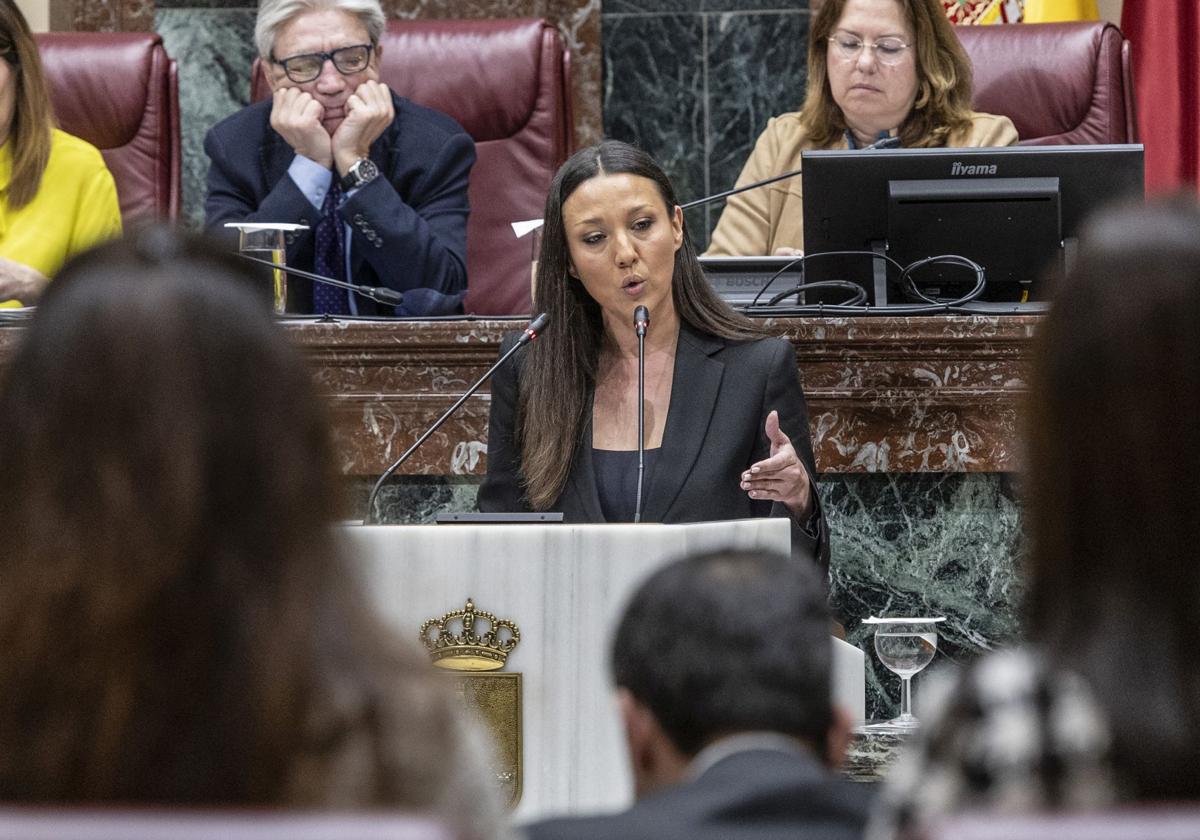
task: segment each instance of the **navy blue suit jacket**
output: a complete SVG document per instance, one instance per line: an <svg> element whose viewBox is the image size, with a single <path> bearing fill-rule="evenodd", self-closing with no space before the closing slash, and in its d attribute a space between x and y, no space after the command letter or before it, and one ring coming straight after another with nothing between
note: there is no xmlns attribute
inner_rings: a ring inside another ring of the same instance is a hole
<svg viewBox="0 0 1200 840"><path fill-rule="evenodd" d="M794 347L785 340L774 338L732 342L682 327L678 339L669 408L657 464L644 492L643 521L669 523L785 516L792 522L792 547L794 553L811 555L824 568L828 568L829 545L815 480L816 473L806 405L798 376ZM492 376L487 475L478 493L478 507L485 512L525 511L531 509L523 489L516 435L520 366L523 349ZM740 486L740 474L754 463L769 457L770 445L763 426L770 410L778 410L781 425L813 479L814 516L803 528L782 504L750 499ZM592 458L591 407L564 491L550 510L562 512L567 522L604 522ZM514 334L502 342L502 353L517 339Z"/></svg>
<svg viewBox="0 0 1200 840"><path fill-rule="evenodd" d="M526 829L530 840L733 840L861 840L867 818L870 794L863 786L835 778L814 757L768 750L750 750L726 757L691 781L645 796L625 812L612 815L555 819L533 824Z"/></svg>
<svg viewBox="0 0 1200 840"><path fill-rule="evenodd" d="M339 213L351 227L351 279L360 284L388 287L404 293L404 303L393 311L359 296L357 302L360 314L401 315L442 315L459 313L466 288L466 229L468 213L468 179L476 155L473 141L452 118L394 95L395 120L371 146L370 155L382 174L343 203ZM313 270L313 231L320 215L286 173L296 153L270 126L271 100L249 105L211 128L203 144L210 161L206 202L206 228L221 237L228 221L269 221L307 224L310 229L289 236L287 262L298 269ZM312 312L311 284L294 276L289 278L289 311Z"/></svg>

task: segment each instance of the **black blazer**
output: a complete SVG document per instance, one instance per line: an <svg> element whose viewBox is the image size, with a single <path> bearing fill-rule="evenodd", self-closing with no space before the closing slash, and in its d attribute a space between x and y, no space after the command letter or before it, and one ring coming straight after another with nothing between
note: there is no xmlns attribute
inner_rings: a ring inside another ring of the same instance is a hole
<svg viewBox="0 0 1200 840"><path fill-rule="evenodd" d="M360 296L356 302L361 315L446 315L459 313L466 286L466 229L468 214L468 177L475 160L474 142L452 118L394 95L395 120L371 146L370 155L382 174L343 203L339 213L351 227L351 279L360 284L386 286L406 294L401 307L385 307ZM204 148L210 160L206 201L206 230L225 237L224 222L267 221L307 224L309 229L288 237L287 262L299 269L312 271L314 254L314 229L321 216L286 173L296 153L270 125L271 100L248 106L214 126L205 137ZM289 279L289 310L312 312L311 283L294 276Z"/></svg>
<svg viewBox="0 0 1200 840"><path fill-rule="evenodd" d="M628 810L614 815L557 819L533 824L526 829L531 840L741 840L860 840L866 825L870 794L863 786L833 777L813 756L761 749L736 753L719 761L694 780L642 798Z"/></svg>
<svg viewBox="0 0 1200 840"><path fill-rule="evenodd" d="M828 540L815 483L816 474L805 401L799 381L793 346L781 339L767 338L748 341L727 341L681 327L677 346L670 406L655 470L644 492L643 521L673 523L791 515L785 506L762 500L752 500L740 486L740 474L752 464L769 456L770 445L764 430L767 413L778 410L781 423L814 480L814 515L804 526L792 519L792 549L811 554L824 568L828 568ZM488 437L488 471L478 496L479 509L486 512L529 511L520 473L520 454L514 441L522 350L495 373L491 385L491 406ZM604 522L592 463L591 408L566 486L551 510L561 511L568 522ZM502 353L516 340L516 335L504 339Z"/></svg>

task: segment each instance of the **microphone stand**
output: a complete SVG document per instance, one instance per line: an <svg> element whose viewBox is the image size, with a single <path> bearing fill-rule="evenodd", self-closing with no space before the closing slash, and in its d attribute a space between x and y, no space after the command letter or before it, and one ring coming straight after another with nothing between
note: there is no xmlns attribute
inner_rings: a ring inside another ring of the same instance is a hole
<svg viewBox="0 0 1200 840"><path fill-rule="evenodd" d="M638 524L641 520L644 472L644 418L645 414L644 369L644 341L649 322L649 313L647 307L640 305L635 308L634 317L635 330L638 340L638 412L637 423L638 445L638 467L634 522Z"/></svg>
<svg viewBox="0 0 1200 840"><path fill-rule="evenodd" d="M394 462L383 473L372 488L367 501L367 509L362 525L373 524L377 497L384 483L450 416L492 376L494 372L520 348L534 340L545 327L550 319L547 313L541 313L529 324L515 344L507 351L445 412Z"/></svg>
<svg viewBox="0 0 1200 840"><path fill-rule="evenodd" d="M705 197L680 205L683 210L705 205L750 190L801 175L803 170L798 169L793 171L785 173ZM898 137L883 136L874 143L864 147L859 151L896 148L901 144Z"/></svg>
<svg viewBox="0 0 1200 840"><path fill-rule="evenodd" d="M268 260L255 257L245 253L238 253L242 258L262 265L270 267L314 281L353 291L376 302L389 305L400 305L404 299L402 293L385 287L377 287L360 285L305 271Z"/></svg>
<svg viewBox="0 0 1200 840"><path fill-rule="evenodd" d="M701 206L753 189L800 175L802 170L796 170L775 176L698 199L681 205L682 211L694 207Z"/></svg>

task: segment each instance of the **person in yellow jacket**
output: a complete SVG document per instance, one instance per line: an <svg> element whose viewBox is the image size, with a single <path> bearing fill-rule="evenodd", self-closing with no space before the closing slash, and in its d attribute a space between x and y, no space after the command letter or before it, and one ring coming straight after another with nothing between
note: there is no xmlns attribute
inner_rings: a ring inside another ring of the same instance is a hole
<svg viewBox="0 0 1200 840"><path fill-rule="evenodd" d="M68 257L121 233L121 219L115 185L99 151L88 143L53 127L48 92L36 46L24 17L11 0L0 0L0 308L34 304L48 281Z"/></svg>
<svg viewBox="0 0 1200 840"><path fill-rule="evenodd" d="M1017 142L1017 132L1009 118L970 111L972 88L971 63L948 21L939 0L825 0L811 23L808 59L808 90L802 110L774 117L763 132L737 181L739 186L800 169L801 150L863 148L883 141L905 147L1004 146ZM803 248L801 178L797 176L730 197L714 232L707 255L759 256L773 254L794 255Z"/></svg>

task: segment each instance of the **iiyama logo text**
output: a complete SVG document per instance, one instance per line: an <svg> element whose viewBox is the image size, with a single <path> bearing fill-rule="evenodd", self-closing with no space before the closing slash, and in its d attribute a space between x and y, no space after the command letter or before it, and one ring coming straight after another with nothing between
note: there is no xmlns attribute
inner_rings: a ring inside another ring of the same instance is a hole
<svg viewBox="0 0 1200 840"><path fill-rule="evenodd" d="M993 164L964 164L958 160L952 163L951 175L997 175L997 165Z"/></svg>

